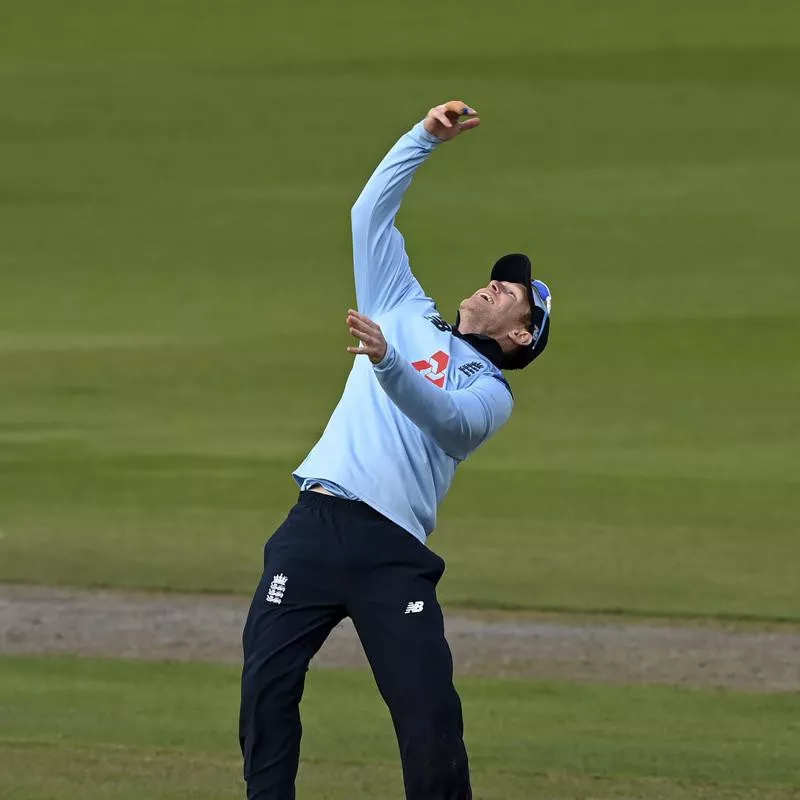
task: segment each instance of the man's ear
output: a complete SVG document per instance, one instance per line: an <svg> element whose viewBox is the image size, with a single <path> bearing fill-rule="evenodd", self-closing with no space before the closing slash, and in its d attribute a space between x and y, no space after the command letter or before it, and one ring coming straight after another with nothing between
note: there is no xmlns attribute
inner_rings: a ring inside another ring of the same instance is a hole
<svg viewBox="0 0 800 800"><path fill-rule="evenodd" d="M529 330L522 328L517 329L513 329L508 335L512 342L518 346L525 347L529 346L533 339L532 335Z"/></svg>

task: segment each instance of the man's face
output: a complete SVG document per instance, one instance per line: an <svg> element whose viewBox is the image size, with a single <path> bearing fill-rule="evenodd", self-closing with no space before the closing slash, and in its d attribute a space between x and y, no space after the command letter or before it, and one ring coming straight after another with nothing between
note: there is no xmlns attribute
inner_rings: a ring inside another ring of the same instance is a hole
<svg viewBox="0 0 800 800"><path fill-rule="evenodd" d="M525 288L520 284L509 282L492 280L486 287L480 289L462 302L459 308L461 319L459 329L463 332L481 333L490 336L498 341L505 351L512 351L515 347L528 345L531 340L531 333L527 330L531 316L531 308Z"/></svg>

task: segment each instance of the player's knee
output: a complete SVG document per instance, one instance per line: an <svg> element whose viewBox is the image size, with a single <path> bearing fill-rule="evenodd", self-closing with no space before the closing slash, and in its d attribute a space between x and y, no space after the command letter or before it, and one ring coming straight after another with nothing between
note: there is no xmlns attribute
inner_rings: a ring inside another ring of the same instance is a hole
<svg viewBox="0 0 800 800"><path fill-rule="evenodd" d="M305 674L298 670L287 669L285 665L279 665L270 659L264 660L249 658L245 662L242 674L240 714L239 724L240 738L244 739L256 736L263 737L265 731L278 730L292 730L299 725L299 706L302 695Z"/></svg>

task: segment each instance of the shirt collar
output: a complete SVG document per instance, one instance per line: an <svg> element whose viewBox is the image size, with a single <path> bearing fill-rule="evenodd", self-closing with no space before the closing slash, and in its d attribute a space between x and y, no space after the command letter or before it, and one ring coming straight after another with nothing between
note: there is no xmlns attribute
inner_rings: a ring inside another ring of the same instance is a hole
<svg viewBox="0 0 800 800"><path fill-rule="evenodd" d="M469 333L465 334L460 332L458 328L460 317L458 313L452 331L453 335L464 341L486 358L499 369L503 368L505 360L505 355L499 343L494 339L488 336L481 334Z"/></svg>

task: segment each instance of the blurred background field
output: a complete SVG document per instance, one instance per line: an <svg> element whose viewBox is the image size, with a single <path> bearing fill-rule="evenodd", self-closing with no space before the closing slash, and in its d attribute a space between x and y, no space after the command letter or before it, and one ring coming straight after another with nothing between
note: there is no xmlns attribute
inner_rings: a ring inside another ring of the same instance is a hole
<svg viewBox="0 0 800 800"><path fill-rule="evenodd" d="M0 577L7 580L249 591L259 569L259 549L296 495L289 474L319 436L349 369L343 315L353 300L348 216L351 203L381 154L433 103L457 94L478 107L485 123L478 133L438 152L416 179L400 219L415 270L446 316L485 279L490 264L505 251L525 249L554 289L557 313L550 351L532 371L512 377L518 404L510 426L462 468L431 543L451 564L442 595L451 603L800 618L795 539L800 525L800 284L796 277L800 167L800 27L796 2L642 2L329 4L10 2L0 12L2 214L0 320Z"/></svg>
<svg viewBox="0 0 800 800"><path fill-rule="evenodd" d="M417 176L400 217L415 272L449 319L502 252L524 250L554 290L555 316L549 351L532 370L511 377L518 405L509 426L461 468L430 545L449 562L440 597L451 606L799 621L800 498L800 282L797 277L800 159L800 10L795 0L645 0L500 2L306 3L4 0L0 13L0 581L248 594L259 575L261 546L297 496L290 474L320 434L350 369L343 315L353 301L348 209L380 156L433 104L456 95L481 111L482 129L441 149ZM794 699L714 694L672 695L665 689L556 687L551 711L542 711L542 685L476 681L467 687L482 797L794 798L791 752L799 752ZM237 768L234 739L192 738L199 727L229 726L235 697L235 674L220 666L220 704L209 694L213 667L175 666L180 680L145 666L4 660L0 665L15 688L0 706L6 785L10 797L223 797ZM365 761L328 746L346 709L335 706L327 723L315 716L302 779L308 797L382 797L399 790L391 738ZM108 733L98 716L118 695L93 694L95 687L138 684L165 694L159 709L136 703L131 737ZM157 713L174 699L172 680L202 686L202 718L181 717L182 733L169 741ZM368 677L326 672L307 712L324 716L333 697L360 698ZM390 730L375 696L353 737L368 742ZM524 710L503 724L480 693L496 690ZM576 696L598 717L572 729L557 711ZM63 766L35 785L40 748ZM559 728L551 750L528 736L529 717L539 713L542 740ZM47 737L47 713L29 714L39 701L65 711ZM366 781L361 796L333 787L334 775ZM629 706L643 710L646 726L608 709ZM681 739L698 725L713 745ZM493 755L491 745L506 730L509 747Z"/></svg>

